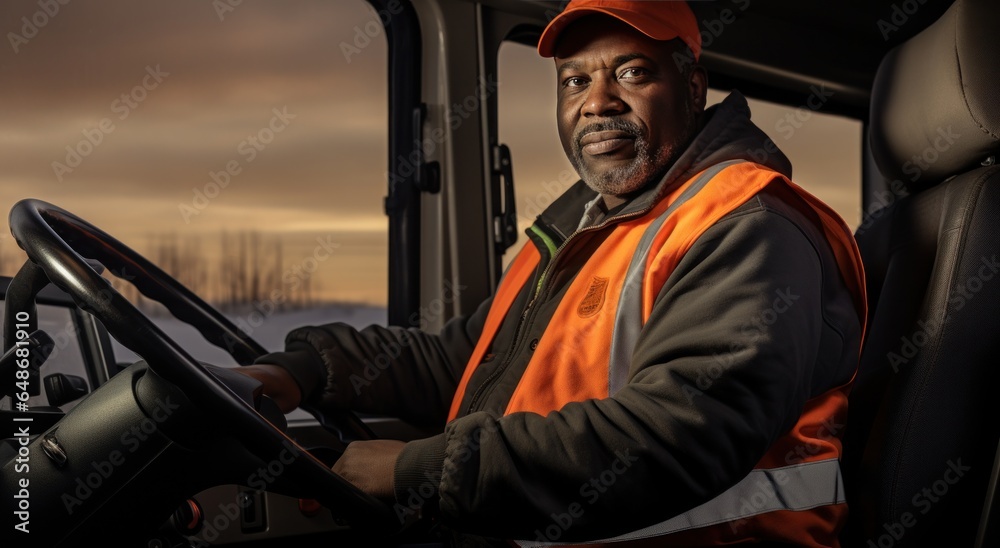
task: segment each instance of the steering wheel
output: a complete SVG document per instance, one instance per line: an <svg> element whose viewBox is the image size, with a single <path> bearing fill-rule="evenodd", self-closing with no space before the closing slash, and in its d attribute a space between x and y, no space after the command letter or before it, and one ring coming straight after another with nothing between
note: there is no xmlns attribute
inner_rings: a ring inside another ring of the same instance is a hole
<svg viewBox="0 0 1000 548"><path fill-rule="evenodd" d="M155 374L176 386L198 407L225 425L248 452L266 463L285 449L294 448L295 460L284 470L291 481L316 491L316 499L353 523L370 525L381 531L398 529L399 522L388 505L358 489L300 446L222 383L122 295L83 258L97 260L116 276L130 281L143 295L161 303L177 318L194 327L210 342L228 351L239 364L248 364L267 351L216 310L162 270L119 241L74 214L41 200L27 199L14 204L9 217L11 232L30 260L10 288L23 276L36 279L26 282L33 303L34 294L48 281L70 295L77 305L100 320L114 338L144 359ZM362 421L351 415L357 425Z"/></svg>

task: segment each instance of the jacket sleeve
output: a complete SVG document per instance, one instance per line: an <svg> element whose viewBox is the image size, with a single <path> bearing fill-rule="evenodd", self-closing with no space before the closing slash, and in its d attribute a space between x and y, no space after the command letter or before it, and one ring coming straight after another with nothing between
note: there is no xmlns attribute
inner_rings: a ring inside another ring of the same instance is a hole
<svg viewBox="0 0 1000 548"><path fill-rule="evenodd" d="M472 315L452 318L438 334L429 334L417 328L389 327L373 325L359 330L345 323L334 323L295 329L286 336L285 351L268 354L257 359L255 363L270 363L285 367L301 387L304 402L332 409L346 409L400 418L418 424L443 424L459 380L481 332L490 303L489 298Z"/></svg>
<svg viewBox="0 0 1000 548"><path fill-rule="evenodd" d="M606 538L658 523L707 501L742 479L759 461L774 440L794 424L811 393L822 327L822 279L837 272L823 269L817 249L797 225L780 214L762 207L729 215L703 234L674 271L658 298L633 352L628 384L611 397L571 403L551 414L515 413L499 418L481 411L450 421L442 435L408 443L396 464L395 485L398 513L407 513L415 503L432 502L425 510L439 513L441 520L464 532L491 537L528 540L553 539L547 532L558 530L560 542ZM848 381L854 371L838 371L839 383ZM431 484L439 489L436 497L425 497Z"/></svg>

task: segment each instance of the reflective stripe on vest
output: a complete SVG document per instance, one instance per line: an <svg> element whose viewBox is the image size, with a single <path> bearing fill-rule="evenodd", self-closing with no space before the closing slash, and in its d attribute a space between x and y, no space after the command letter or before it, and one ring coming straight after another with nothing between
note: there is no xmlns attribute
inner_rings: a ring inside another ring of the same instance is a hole
<svg viewBox="0 0 1000 548"><path fill-rule="evenodd" d="M719 496L689 511L652 526L607 539L575 543L580 544L601 544L618 543L661 536L682 531L745 519L760 514L781 510L801 511L845 501L844 488L838 459L827 459L819 461L772 469L755 469L742 480ZM518 545L526 548L561 545L535 541L517 541Z"/></svg>
<svg viewBox="0 0 1000 548"><path fill-rule="evenodd" d="M609 394L615 394L626 382L632 353L644 322L641 303L643 280L646 270L647 259L655 237L668 217L700 191L713 178L725 168L741 162L730 161L715 165L708 169L691 185L661 214L646 229L632 258L628 268L618 305L611 344L611 352L609 368Z"/></svg>
<svg viewBox="0 0 1000 548"><path fill-rule="evenodd" d="M505 414L527 411L545 415L577 400L610 398L628 382L633 351L641 331L672 272L703 233L766 187L791 196L790 204L817 220L836 258L842 277L854 298L863 336L867 314L861 258L850 230L833 210L776 172L748 162L736 161L715 165L675 188L643 216L618 222L566 290L509 401ZM799 544L836 545L837 528L846 514L838 459L841 452L840 427L845 421L848 383L808 400L796 426L776 441L747 478L715 498L683 514L665 517L662 523L613 539L627 543L631 540L673 534L724 543L745 538L771 538ZM458 415L468 384L520 291L529 283L541 257L530 241L515 259L499 286L481 335L452 402L449 421ZM747 489L762 483L772 494L765 505L745 504ZM808 535L808 539L789 536L786 529ZM733 521L740 521L740 529L731 529ZM594 365L607 364L606 372ZM631 258L621 256L631 249ZM782 527L797 521L796 527Z"/></svg>
<svg viewBox="0 0 1000 548"><path fill-rule="evenodd" d="M643 326L651 312L653 301L661 289L654 286L652 293L649 286L643 283L652 257L650 251L666 220L700 191L724 169L744 162L737 160L718 164L707 170L663 213L646 230L629 266L618 307L612 340L611 360L609 364L609 395L612 395L626 383L631 361L631 355ZM858 299L859 295L864 296L864 282L860 255L853 243L853 238L847 228L830 216L835 214L824 204L805 192L797 192L821 217L824 233L831 244L845 283L855 296L856 307L864 306ZM755 172L741 179L750 195L755 194L773 181L775 174L748 166ZM785 180L796 191L802 190L789 181ZM741 193L739 198L743 204L745 193ZM701 231L694 238L686 236L691 244ZM845 235L851 240L845 241Z"/></svg>

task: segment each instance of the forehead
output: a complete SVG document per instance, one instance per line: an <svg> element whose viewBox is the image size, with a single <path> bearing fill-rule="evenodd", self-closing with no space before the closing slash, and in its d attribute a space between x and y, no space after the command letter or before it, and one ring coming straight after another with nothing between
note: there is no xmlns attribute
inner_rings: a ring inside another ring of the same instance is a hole
<svg viewBox="0 0 1000 548"><path fill-rule="evenodd" d="M596 14L586 16L570 24L560 35L556 46L554 58L557 66L568 60L582 60L589 58L604 60L624 55L637 54L656 60L670 51L669 42L654 40L630 26L614 18L604 15Z"/></svg>

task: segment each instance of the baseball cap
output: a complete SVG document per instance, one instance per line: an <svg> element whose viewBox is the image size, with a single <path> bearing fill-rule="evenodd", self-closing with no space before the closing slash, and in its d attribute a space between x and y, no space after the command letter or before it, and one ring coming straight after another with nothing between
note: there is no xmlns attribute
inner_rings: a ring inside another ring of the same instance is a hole
<svg viewBox="0 0 1000 548"><path fill-rule="evenodd" d="M691 49L696 60L701 56L701 35L697 21L686 1L680 0L571 0L565 9L549 23L543 32L538 43L538 53L544 57L553 57L559 36L573 21L590 14L603 14L616 18L655 40L670 40L678 37Z"/></svg>

